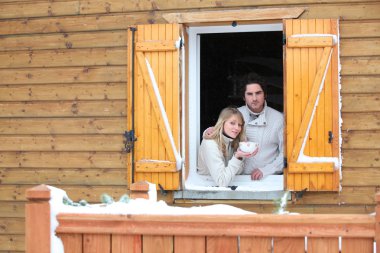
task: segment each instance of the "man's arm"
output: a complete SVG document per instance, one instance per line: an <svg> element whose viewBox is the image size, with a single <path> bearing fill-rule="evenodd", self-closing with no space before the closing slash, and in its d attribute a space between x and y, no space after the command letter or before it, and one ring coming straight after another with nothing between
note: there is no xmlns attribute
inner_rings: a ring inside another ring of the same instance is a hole
<svg viewBox="0 0 380 253"><path fill-rule="evenodd" d="M283 121L281 121L281 123L275 134L276 138L278 142L278 148L279 152L275 159L273 161L262 168L263 177L269 175L275 174L277 172L281 172L283 171L284 163L283 165L284 160L284 156L283 147L284 144L283 139Z"/></svg>

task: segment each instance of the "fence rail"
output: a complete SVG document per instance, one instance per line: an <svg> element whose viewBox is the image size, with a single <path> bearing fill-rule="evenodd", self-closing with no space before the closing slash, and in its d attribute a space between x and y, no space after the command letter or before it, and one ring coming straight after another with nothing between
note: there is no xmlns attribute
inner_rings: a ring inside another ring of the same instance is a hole
<svg viewBox="0 0 380 253"><path fill-rule="evenodd" d="M374 251L374 241L380 241L380 192L376 196L376 215L356 214L310 214L288 215L265 214L239 215L127 215L83 214L60 213L57 217L59 224L56 230L64 245L65 252L73 253L98 252L131 252L135 253L188 252L226 253L243 252L289 252L293 253L340 252L344 253L357 252L380 253L380 246ZM26 208L26 244L28 253L42 253L50 251L50 220L47 215L50 211L48 203L50 198L47 186L38 186L28 190L27 195L29 201Z"/></svg>

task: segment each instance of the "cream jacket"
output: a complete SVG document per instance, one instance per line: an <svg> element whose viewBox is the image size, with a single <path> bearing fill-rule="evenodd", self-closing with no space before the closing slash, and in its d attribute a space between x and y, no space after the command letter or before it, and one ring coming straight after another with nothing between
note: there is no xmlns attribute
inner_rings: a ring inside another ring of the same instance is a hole
<svg viewBox="0 0 380 253"><path fill-rule="evenodd" d="M227 158L224 157L222 152L219 148L217 144L214 140L203 139L199 149L198 162L198 166L197 170L198 174L205 175L210 175L218 186L227 187L233 179L237 174L241 174L243 170L243 161L236 158L233 154L233 150L231 146L232 139L228 138L224 136L224 140L227 148Z"/></svg>

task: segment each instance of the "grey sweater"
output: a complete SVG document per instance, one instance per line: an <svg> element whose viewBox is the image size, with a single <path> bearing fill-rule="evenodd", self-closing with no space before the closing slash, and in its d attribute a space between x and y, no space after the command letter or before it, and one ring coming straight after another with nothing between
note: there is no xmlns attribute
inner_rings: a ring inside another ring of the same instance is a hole
<svg viewBox="0 0 380 253"><path fill-rule="evenodd" d="M250 117L251 112L246 105L239 108L239 110L243 115L246 125L245 125L247 140L259 143L259 150L257 154L251 158L245 159L244 170L243 174L251 174L254 169L257 168L261 170L264 176L270 175L283 170L283 133L284 122L282 113L279 112L265 105L264 110L260 113L258 118L251 120Z"/></svg>

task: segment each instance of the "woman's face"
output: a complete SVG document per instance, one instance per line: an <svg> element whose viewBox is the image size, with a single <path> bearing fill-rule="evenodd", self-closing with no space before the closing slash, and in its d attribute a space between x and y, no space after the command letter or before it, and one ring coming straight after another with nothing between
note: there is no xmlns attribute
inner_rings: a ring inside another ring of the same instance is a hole
<svg viewBox="0 0 380 253"><path fill-rule="evenodd" d="M242 122L241 118L237 115L232 115L231 117L226 120L223 126L223 130L226 135L234 139L238 136L242 129Z"/></svg>

